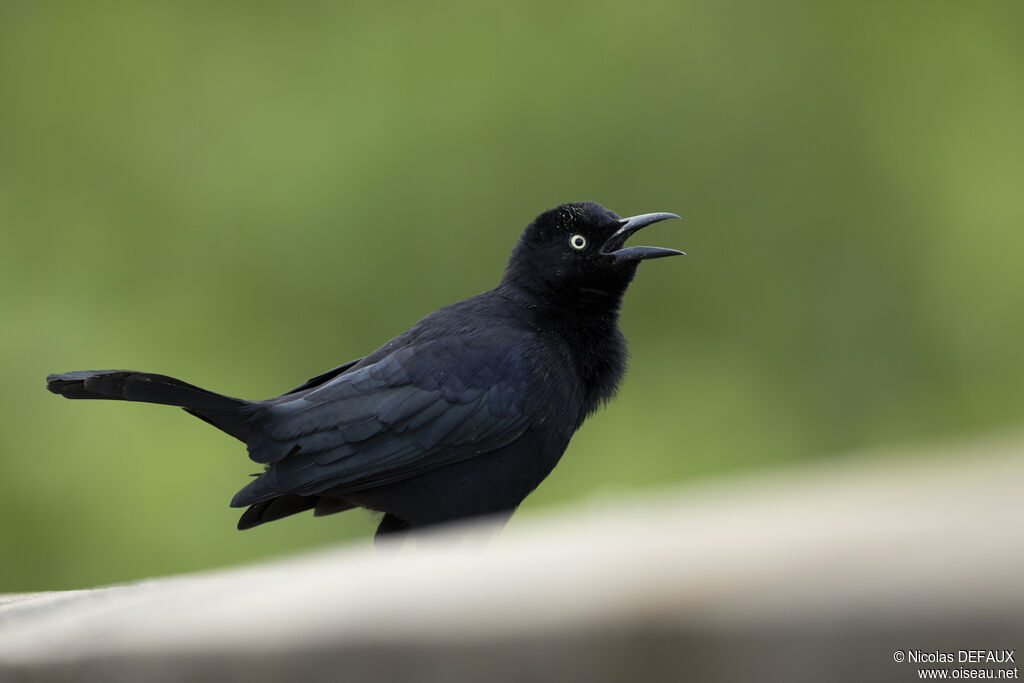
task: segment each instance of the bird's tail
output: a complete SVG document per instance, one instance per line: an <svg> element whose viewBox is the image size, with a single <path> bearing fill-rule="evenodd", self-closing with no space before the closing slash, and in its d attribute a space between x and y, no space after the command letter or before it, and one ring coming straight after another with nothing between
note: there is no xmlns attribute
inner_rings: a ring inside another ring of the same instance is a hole
<svg viewBox="0 0 1024 683"><path fill-rule="evenodd" d="M102 370L98 371L80 371L61 374L52 374L47 377L47 390L70 399L102 399L132 401L177 406L242 441L247 441L250 429L250 419L258 407L255 403L214 393L168 376L124 370Z"/></svg>

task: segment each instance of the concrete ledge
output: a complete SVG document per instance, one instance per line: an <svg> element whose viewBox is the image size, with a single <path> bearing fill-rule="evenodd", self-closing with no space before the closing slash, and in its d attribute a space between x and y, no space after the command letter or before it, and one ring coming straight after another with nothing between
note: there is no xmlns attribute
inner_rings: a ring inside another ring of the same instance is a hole
<svg viewBox="0 0 1024 683"><path fill-rule="evenodd" d="M367 546L345 548L276 563L83 591L0 596L0 680L206 681L304 679L374 681L673 680L916 681L918 664L894 663L894 651L1016 650L1024 657L1024 449L1017 442L964 449L926 460L909 458L849 460L683 489L651 500L593 504L557 515L520 520L486 546L465 540L464 528L432 534L412 549L379 553ZM991 664L953 664L928 667L999 668Z"/></svg>

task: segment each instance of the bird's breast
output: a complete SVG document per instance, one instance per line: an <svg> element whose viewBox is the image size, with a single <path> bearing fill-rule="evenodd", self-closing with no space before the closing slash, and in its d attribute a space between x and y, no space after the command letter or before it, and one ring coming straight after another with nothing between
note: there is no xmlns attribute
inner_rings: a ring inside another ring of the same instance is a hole
<svg viewBox="0 0 1024 683"><path fill-rule="evenodd" d="M580 325L572 329L562 331L557 338L558 356L566 376L566 384L572 385L576 397L570 403L577 407L579 423L602 403L614 395L625 371L626 351L625 339L617 327Z"/></svg>

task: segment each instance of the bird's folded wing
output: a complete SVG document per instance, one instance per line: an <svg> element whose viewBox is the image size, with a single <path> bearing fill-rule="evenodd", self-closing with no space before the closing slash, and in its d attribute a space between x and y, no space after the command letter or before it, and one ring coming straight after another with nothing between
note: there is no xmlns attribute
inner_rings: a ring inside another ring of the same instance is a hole
<svg viewBox="0 0 1024 683"><path fill-rule="evenodd" d="M354 491L398 481L503 447L518 439L528 424L521 402L527 380L522 349L511 340L447 338L399 349L375 363L344 372L304 395L270 405L257 421L248 445L251 459L271 466L237 495L231 505L249 505L283 493L312 495L329 490L336 492Z"/></svg>
<svg viewBox="0 0 1024 683"><path fill-rule="evenodd" d="M309 379L305 382L282 394L284 396L298 393L321 385L348 370L362 359L360 358L345 363Z"/></svg>

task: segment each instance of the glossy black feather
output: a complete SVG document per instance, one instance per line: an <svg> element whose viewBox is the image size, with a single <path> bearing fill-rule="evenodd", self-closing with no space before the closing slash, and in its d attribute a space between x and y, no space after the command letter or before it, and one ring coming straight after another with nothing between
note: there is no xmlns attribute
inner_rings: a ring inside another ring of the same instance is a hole
<svg viewBox="0 0 1024 683"><path fill-rule="evenodd" d="M527 426L528 413L516 398L527 396L529 377L525 364L530 334L511 325L500 328L463 326L454 334L438 318L461 319L463 307L487 307L487 299L464 302L442 310L391 343L385 352L378 352L314 389L268 401L254 421L248 447L253 461L270 464L268 471L245 487L231 503L235 506L250 505L289 491L312 495L329 490L339 494L406 479L413 474L446 466L467 458L489 453L515 440Z"/></svg>

